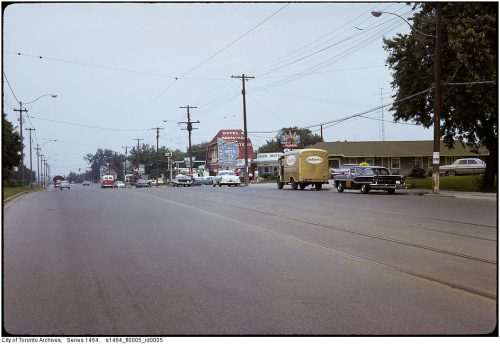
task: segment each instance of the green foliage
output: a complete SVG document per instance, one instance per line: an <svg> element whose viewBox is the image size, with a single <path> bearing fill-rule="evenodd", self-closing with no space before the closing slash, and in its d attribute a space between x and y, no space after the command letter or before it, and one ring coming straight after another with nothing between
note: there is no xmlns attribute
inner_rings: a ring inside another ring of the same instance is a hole
<svg viewBox="0 0 500 344"><path fill-rule="evenodd" d="M12 169L15 167L19 167L20 158L21 154L22 146L19 133L15 129L12 123L6 118L6 114L3 112L2 123L2 179L7 179L13 177Z"/></svg>
<svg viewBox="0 0 500 344"><path fill-rule="evenodd" d="M394 39L384 39L385 49L390 53L387 61L393 73L392 86L396 90L395 103L391 109L395 111L394 120L412 121L425 127L433 126L434 91L428 92L420 96L403 101L396 102L429 88L434 84L434 73L435 37L422 36L418 31L434 35L435 31L436 6L441 6L443 19L441 52L442 83L483 82L497 79L497 53L498 49L497 22L498 5L494 3L478 3L455 2L451 3L425 3L417 5L422 9L412 18L414 22L412 32L408 35L397 35ZM486 160L487 168L483 182L483 188L490 188L498 171L498 109L497 86L489 84L470 84L468 85L443 85L442 92L441 136L448 146L453 147L453 140L457 139L475 150L480 146L485 146L490 154Z"/></svg>
<svg viewBox="0 0 500 344"><path fill-rule="evenodd" d="M296 133L300 136L301 142L298 148L304 148L313 145L318 142L322 142L321 136L317 134L313 134L309 129L300 129L297 127L293 127L289 128L282 128L281 131L283 132L287 131L291 131ZM258 149L257 153L262 153L283 152L283 148L280 143L279 139L279 135L275 135L277 137L271 140L267 140L265 144Z"/></svg>
<svg viewBox="0 0 500 344"><path fill-rule="evenodd" d="M90 170L88 175L91 181L96 182L100 181L101 174L105 174L112 170L113 170L117 173L118 179L123 180L123 164L125 159L124 155L117 153L109 149L103 149L99 148L95 154L88 153L84 158L88 162L90 166Z"/></svg>

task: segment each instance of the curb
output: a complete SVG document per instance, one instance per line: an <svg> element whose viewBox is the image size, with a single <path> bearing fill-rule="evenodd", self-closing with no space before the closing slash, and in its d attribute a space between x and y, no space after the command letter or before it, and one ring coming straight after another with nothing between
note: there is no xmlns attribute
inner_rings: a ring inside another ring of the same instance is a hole
<svg viewBox="0 0 500 344"><path fill-rule="evenodd" d="M4 205L5 204L23 195L32 192L30 191L23 191L21 192L16 194L7 198L8 199L3 200Z"/></svg>

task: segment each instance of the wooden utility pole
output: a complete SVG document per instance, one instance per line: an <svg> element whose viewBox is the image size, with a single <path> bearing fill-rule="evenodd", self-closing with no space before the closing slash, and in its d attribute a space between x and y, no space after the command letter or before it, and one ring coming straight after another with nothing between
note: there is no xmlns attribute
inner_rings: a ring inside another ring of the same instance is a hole
<svg viewBox="0 0 500 344"><path fill-rule="evenodd" d="M156 187L158 187L158 172L159 154L159 130L163 130L165 128L161 128L157 127L151 129L156 130L157 135L156 136L156 174Z"/></svg>
<svg viewBox="0 0 500 344"><path fill-rule="evenodd" d="M137 140L137 168L139 173L139 166L140 152L139 154L140 150L139 141L144 140L145 139L141 139L137 138L138 139L134 139L132 140Z"/></svg>
<svg viewBox="0 0 500 344"><path fill-rule="evenodd" d="M247 131L246 108L246 96L245 81L249 79L254 79L254 77L252 76L247 76L244 74L240 75L242 76L236 76L232 75L231 78L238 78L242 80L242 86L243 104L244 126L244 150L245 148L244 154L245 164L244 168L244 172L245 186L248 186L248 142Z"/></svg>
<svg viewBox="0 0 500 344"><path fill-rule="evenodd" d="M37 148L34 149L38 152L36 153L37 157L37 177L39 186L40 188L40 180L41 182L40 174L40 170L39 159L41 147L40 149L37 143Z"/></svg>
<svg viewBox="0 0 500 344"><path fill-rule="evenodd" d="M125 177L127 173L127 164L128 152L128 148L130 147L126 146L122 146L122 148L125 148L125 154L124 171L124 179L125 181Z"/></svg>
<svg viewBox="0 0 500 344"><path fill-rule="evenodd" d="M32 144L31 131L33 131L36 129L32 128L26 128L26 130L28 130L30 134L29 135L30 159L30 189L33 189L32 164Z"/></svg>
<svg viewBox="0 0 500 344"><path fill-rule="evenodd" d="M187 109L187 113L188 121L186 122L178 122L181 123L187 124L187 128L181 130L187 130L189 135L188 134L189 140L189 158L190 160L189 173L191 177L193 176L192 171L192 164L193 166L192 158L191 137L191 131L199 128L193 128L192 125L194 123L200 123L199 121L193 122L191 121L190 116L190 111L188 111L192 108L197 108L196 106L192 106L188 105L186 106L182 106L179 108L185 108Z"/></svg>
<svg viewBox="0 0 500 344"><path fill-rule="evenodd" d="M24 156L23 135L23 118L22 113L24 112L28 112L28 110L27 109L23 109L22 104L22 102L19 102L19 109L14 109L14 111L19 112L20 133L21 147L21 153L19 170L20 174L21 182L21 186L24 187Z"/></svg>
<svg viewBox="0 0 500 344"><path fill-rule="evenodd" d="M441 136L440 127L440 119L442 99L441 90L441 46L442 24L441 26L442 18L442 11L441 4L437 4L436 9L436 41L434 61L435 66L434 81L434 127L433 150L433 167L432 178L433 194L439 194L440 189L439 182L440 150L440 140Z"/></svg>

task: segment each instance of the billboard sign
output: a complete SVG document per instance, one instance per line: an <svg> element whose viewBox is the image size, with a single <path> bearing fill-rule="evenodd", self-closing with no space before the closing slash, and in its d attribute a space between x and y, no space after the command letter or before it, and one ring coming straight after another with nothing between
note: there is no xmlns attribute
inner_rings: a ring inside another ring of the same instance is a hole
<svg viewBox="0 0 500 344"><path fill-rule="evenodd" d="M282 147L287 148L298 148L301 142L300 135L294 132L290 131L288 132L281 132L279 136L279 140Z"/></svg>

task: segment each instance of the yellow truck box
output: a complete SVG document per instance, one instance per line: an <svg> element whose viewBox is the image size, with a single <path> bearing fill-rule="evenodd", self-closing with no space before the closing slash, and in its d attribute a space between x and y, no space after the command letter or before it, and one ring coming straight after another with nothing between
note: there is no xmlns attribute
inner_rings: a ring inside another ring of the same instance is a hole
<svg viewBox="0 0 500 344"><path fill-rule="evenodd" d="M277 181L278 188L282 189L285 184L290 184L293 190L297 190L300 186L301 191L302 190L309 185L313 185L317 190L321 190L323 184L328 184L329 173L328 156L327 151L319 149L300 149L283 153L279 160L279 173Z"/></svg>

